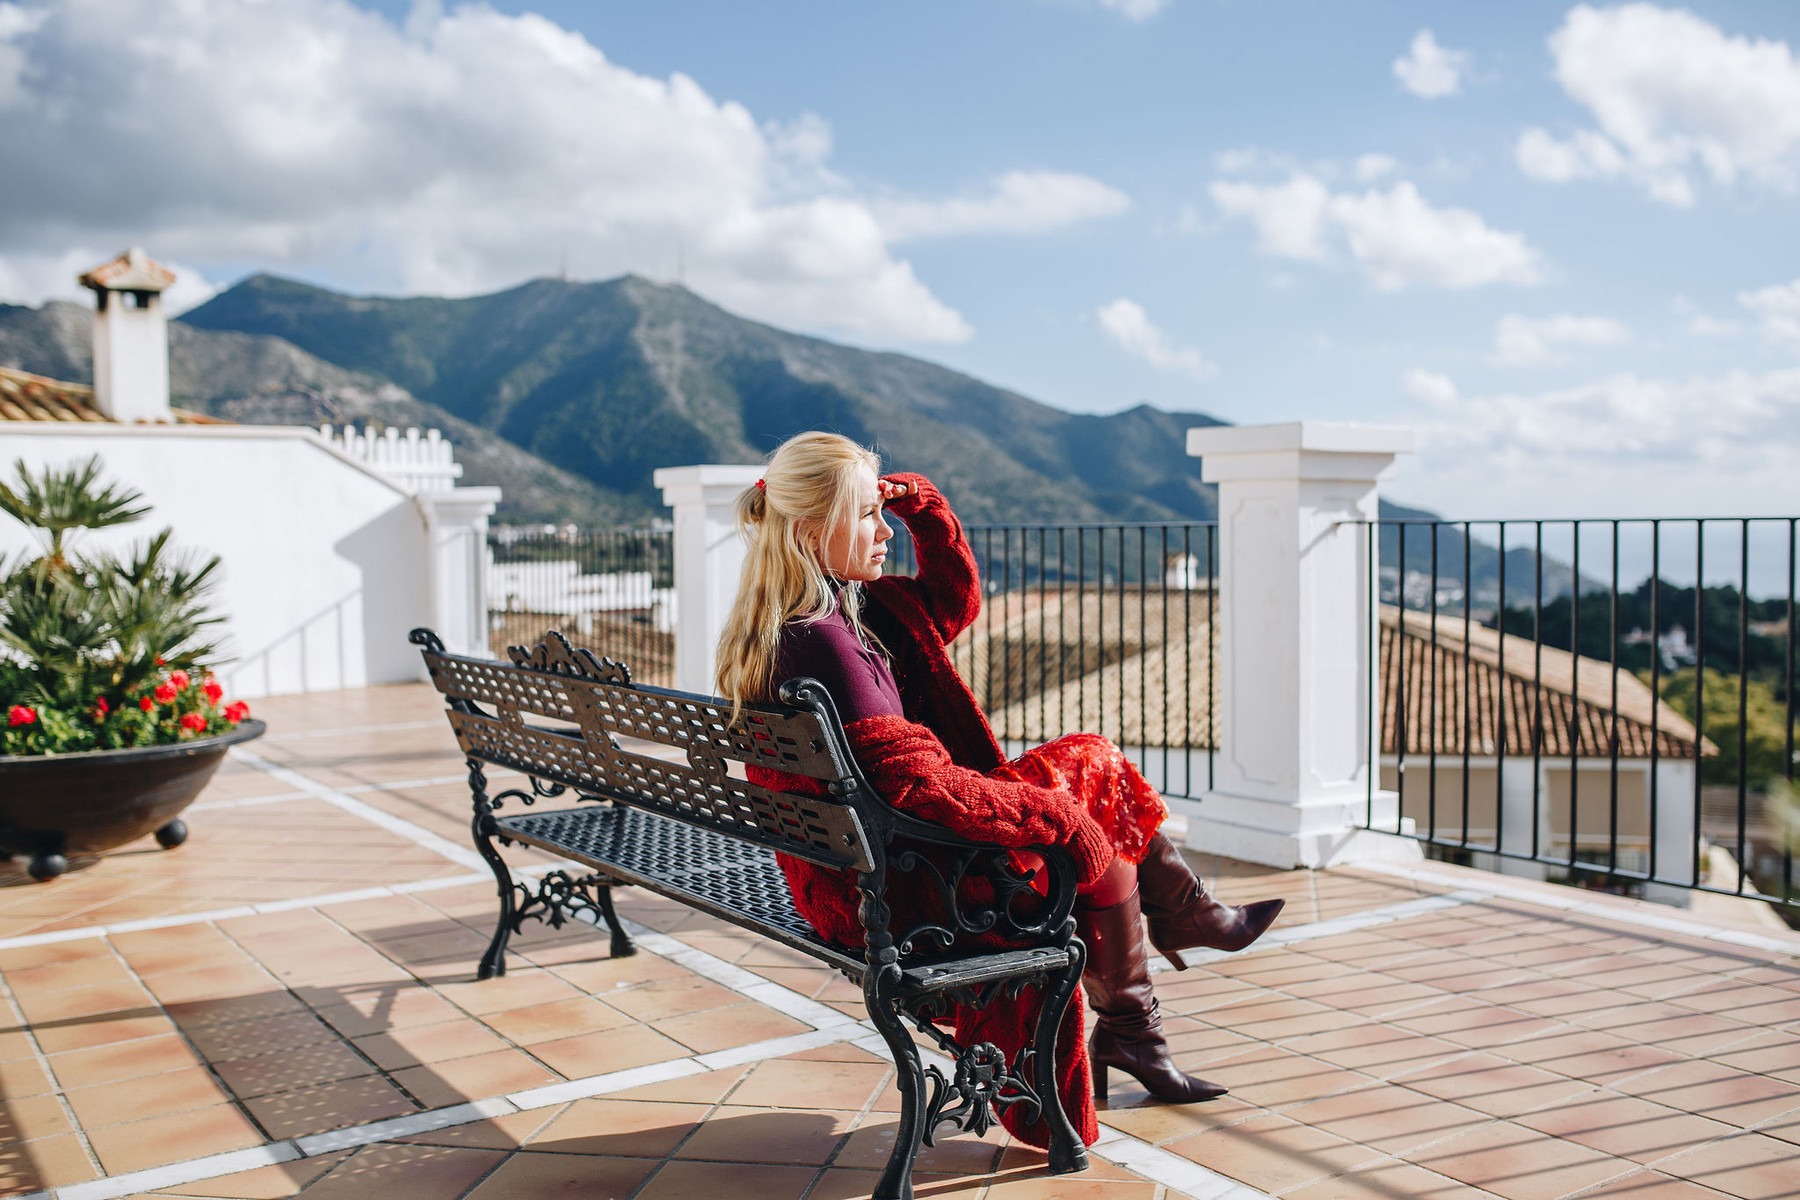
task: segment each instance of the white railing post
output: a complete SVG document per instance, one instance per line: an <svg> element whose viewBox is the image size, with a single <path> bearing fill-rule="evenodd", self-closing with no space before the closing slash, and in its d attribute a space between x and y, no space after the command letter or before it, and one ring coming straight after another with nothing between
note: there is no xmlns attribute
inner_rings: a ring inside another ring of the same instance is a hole
<svg viewBox="0 0 1800 1200"><path fill-rule="evenodd" d="M1361 829L1370 805L1370 771L1376 770L1379 704L1370 674L1377 628L1377 580L1371 568L1367 522L1377 518L1377 481L1389 474L1396 455L1414 448L1408 429L1306 421L1288 424L1189 430L1187 452L1201 457L1203 480L1217 484L1221 551L1220 705L1214 787L1189 814L1188 846L1261 865L1314 867L1358 859L1419 859L1417 842ZM1373 824L1395 828L1397 798L1393 792L1374 791Z"/></svg>
<svg viewBox="0 0 1800 1200"><path fill-rule="evenodd" d="M428 558L427 567L430 598L430 624L451 652L480 657L492 657L488 642L488 612L486 591L488 522L502 495L498 487L471 487L416 492L412 499L424 518Z"/></svg>
<svg viewBox="0 0 1800 1200"><path fill-rule="evenodd" d="M664 503L674 509L674 578L676 598L675 688L709 695L715 691L715 658L717 642L739 586L745 548L735 529L733 506L739 494L762 476L758 466L712 464L662 468L654 471L654 485L662 490Z"/></svg>

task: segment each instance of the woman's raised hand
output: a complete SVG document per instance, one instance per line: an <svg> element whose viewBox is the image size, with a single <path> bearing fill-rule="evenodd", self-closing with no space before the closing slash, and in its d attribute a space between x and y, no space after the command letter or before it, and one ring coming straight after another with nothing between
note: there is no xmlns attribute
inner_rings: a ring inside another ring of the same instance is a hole
<svg viewBox="0 0 1800 1200"><path fill-rule="evenodd" d="M913 489L911 483L884 477L878 480L878 488L882 503L886 504L911 494Z"/></svg>

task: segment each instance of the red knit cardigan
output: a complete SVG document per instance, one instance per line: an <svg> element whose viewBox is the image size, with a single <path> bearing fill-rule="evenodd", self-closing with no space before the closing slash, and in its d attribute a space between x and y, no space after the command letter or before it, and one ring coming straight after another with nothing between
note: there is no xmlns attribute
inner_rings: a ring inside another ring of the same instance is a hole
<svg viewBox="0 0 1800 1200"><path fill-rule="evenodd" d="M973 694L950 662L946 646L980 614L978 566L950 506L931 483L919 474L889 477L912 485L911 493L889 505L887 511L907 522L919 563L916 577L886 576L867 586L863 621L879 638L888 654L908 718L871 717L846 726L852 750L877 791L894 807L968 837L1014 847L1051 844L1068 846L1079 864L1082 883L1090 883L1106 870L1114 853L1107 836L1068 792L985 777L1006 760ZM778 856L798 910L828 941L856 947L864 942L853 872L825 868L786 856ZM1041 1004L1039 989L1027 987L1015 1001L1000 997L978 1011L959 1006L955 1013L955 1037L964 1045L990 1041L1011 1059L1031 1042ZM1080 992L1068 1004L1059 1032L1057 1071L1063 1106L1084 1143L1097 1137ZM750 780L764 786L795 792L820 792L814 780L750 767ZM1042 1120L1025 1123L1014 1110L1002 1115L1008 1130L1031 1145L1045 1146L1047 1130ZM896 929L923 918L925 897L900 896L889 889Z"/></svg>

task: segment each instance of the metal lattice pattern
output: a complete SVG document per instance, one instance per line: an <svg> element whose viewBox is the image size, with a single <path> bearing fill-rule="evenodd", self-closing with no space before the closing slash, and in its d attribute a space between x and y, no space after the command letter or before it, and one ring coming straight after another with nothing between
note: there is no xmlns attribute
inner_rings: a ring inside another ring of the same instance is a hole
<svg viewBox="0 0 1800 1200"><path fill-rule="evenodd" d="M794 908L785 879L770 850L732 837L622 806L598 806L506 817L496 822L501 836L536 845L600 869L620 872L639 881L653 881L655 889L722 908L779 931L791 939L840 955L844 952L825 943Z"/></svg>
<svg viewBox="0 0 1800 1200"><path fill-rule="evenodd" d="M772 791L730 776L725 759L746 760L737 750L738 741L770 746L782 770L806 748L812 775L830 758L813 715L747 714L735 738L723 738L725 710L681 694L652 692L627 685L572 679L544 670L428 653L433 679L447 696L492 704L498 715L453 710L448 716L466 755L603 798L618 799L833 867L869 865L864 833L852 809L831 800ZM686 751L686 764L632 753L615 744L612 734L662 743ZM575 722L567 731L525 724L522 712ZM827 778L840 778L834 766Z"/></svg>

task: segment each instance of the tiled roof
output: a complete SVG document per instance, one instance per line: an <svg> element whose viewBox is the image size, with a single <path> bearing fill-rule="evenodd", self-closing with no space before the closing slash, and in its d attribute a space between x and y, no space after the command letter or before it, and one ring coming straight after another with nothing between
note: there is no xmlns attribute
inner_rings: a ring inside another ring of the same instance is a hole
<svg viewBox="0 0 1800 1200"><path fill-rule="evenodd" d="M102 414L95 405L93 388L88 385L56 380L7 367L0 367L0 421L69 422L113 424L113 419ZM177 424L231 424L225 420L171 407L171 418Z"/></svg>
<svg viewBox="0 0 1800 1200"><path fill-rule="evenodd" d="M1105 596L999 595L988 598L989 612L951 646L952 660L989 712L996 733L1004 739L1038 742L1075 730L1094 731L1126 745L1169 745L1199 749L1214 747L1213 715L1222 683L1208 672L1218 646L1207 592L1111 591ZM1467 711L1469 753L1491 757L1500 744L1503 725L1508 755L1531 755L1534 717L1542 717L1541 754L1568 756L1573 741L1580 756L1609 757L1614 706L1612 665L1545 646L1537 658L1534 642L1509 634L1502 645L1499 633L1471 623L1465 672L1462 619L1440 617L1434 650L1429 616L1408 611L1402 638L1398 608L1381 609L1382 753L1395 754L1403 712L1406 754L1461 755ZM1649 757L1653 714L1657 751L1666 758L1693 756L1695 728L1627 670L1617 675L1617 725L1620 758ZM1703 738L1702 753L1711 757L1718 749Z"/></svg>
<svg viewBox="0 0 1800 1200"><path fill-rule="evenodd" d="M133 248L109 262L96 267L81 276L79 282L86 287L110 290L160 292L172 286L177 277L170 269L149 259L141 248Z"/></svg>

